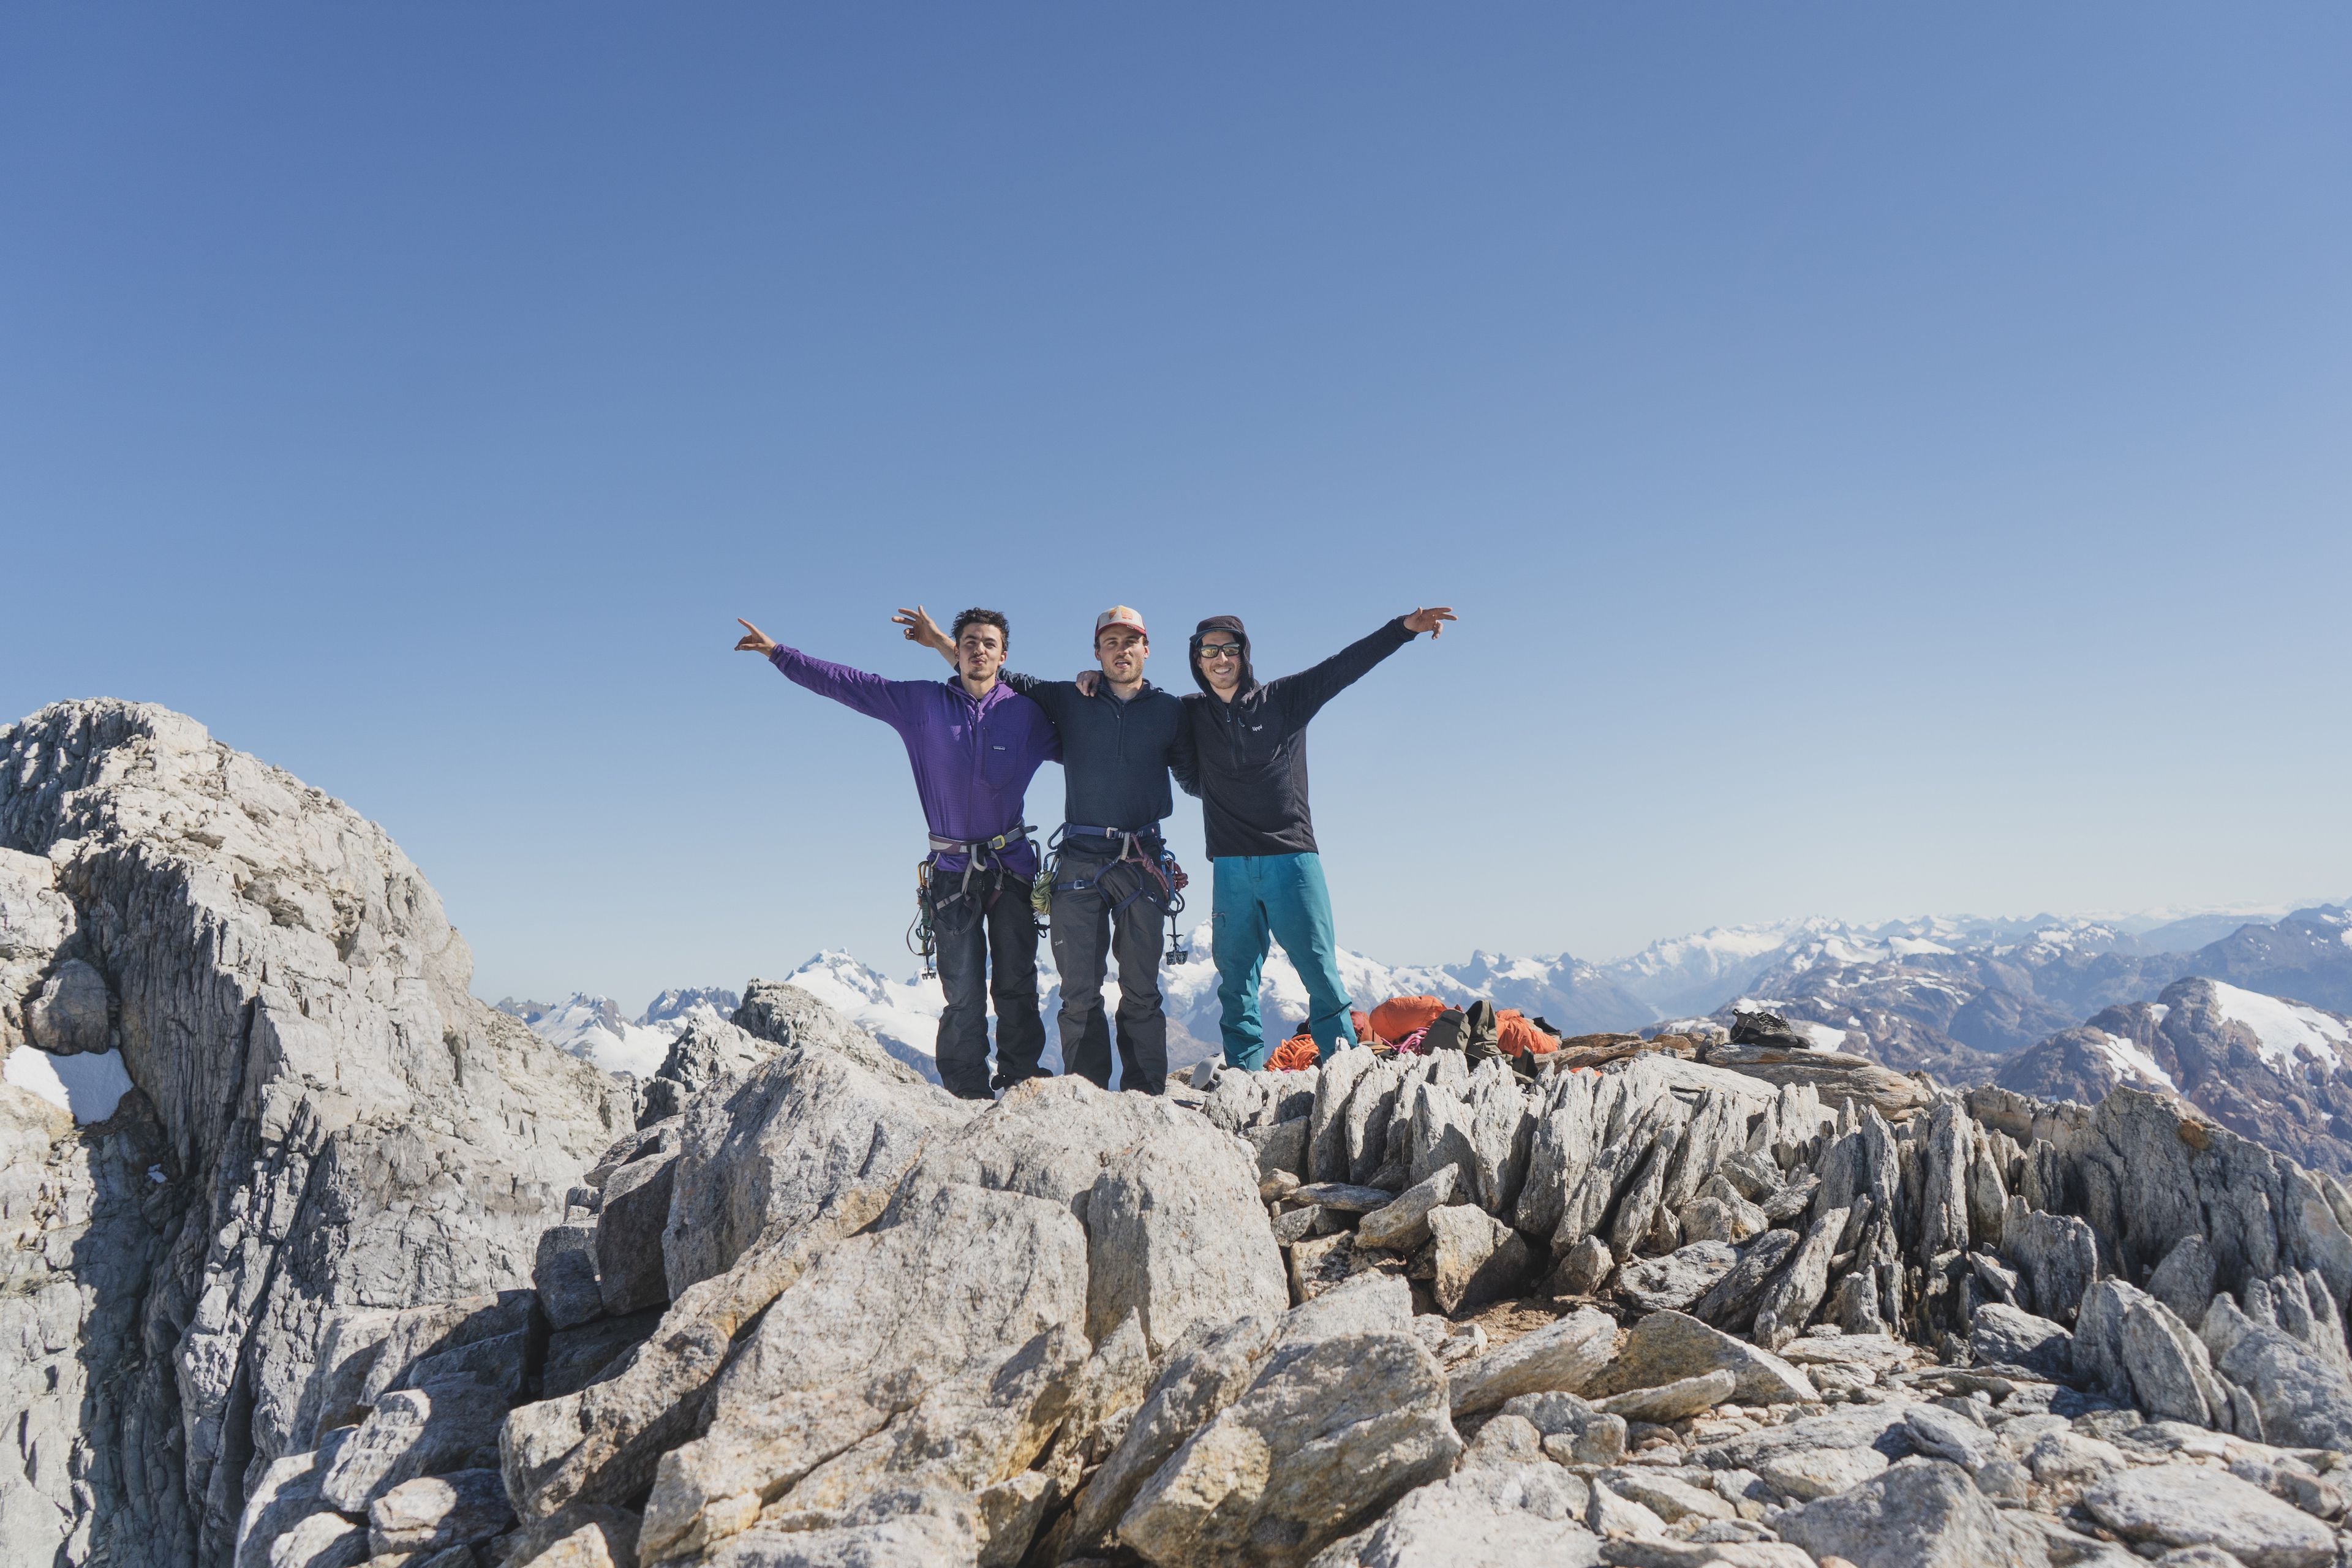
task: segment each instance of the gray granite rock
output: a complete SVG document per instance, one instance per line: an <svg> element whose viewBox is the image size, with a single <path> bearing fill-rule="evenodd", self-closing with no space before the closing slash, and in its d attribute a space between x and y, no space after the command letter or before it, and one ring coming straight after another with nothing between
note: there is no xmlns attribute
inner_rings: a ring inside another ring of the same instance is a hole
<svg viewBox="0 0 2352 1568"><path fill-rule="evenodd" d="M58 963L37 993L24 1005L24 1035L34 1047L56 1056L104 1052L114 1045L113 996L100 971L83 959L67 958Z"/></svg>
<svg viewBox="0 0 2352 1568"><path fill-rule="evenodd" d="M1226 1323L1249 1315L1279 1313L1289 1304L1282 1258L1260 1215L1255 1167L1238 1143L1196 1119L1158 1131L1150 1140L1135 1145L1097 1178L1087 1205L1089 1275L1086 1327L1089 1336L1105 1337L1129 1313L1137 1316L1152 1355L1161 1355L1201 1322Z"/></svg>
<svg viewBox="0 0 2352 1568"><path fill-rule="evenodd" d="M1597 1294L1611 1278L1616 1263L1606 1243L1597 1237L1586 1236L1577 1240L1556 1258L1551 1279L1551 1288L1559 1294L1570 1296L1591 1296Z"/></svg>
<svg viewBox="0 0 2352 1568"><path fill-rule="evenodd" d="M1471 1133L1471 1110L1454 1090L1442 1084L1425 1079L1412 1089L1403 1145L1406 1180L1417 1185L1442 1168L1456 1167L1463 1190L1475 1190L1476 1162Z"/></svg>
<svg viewBox="0 0 2352 1568"><path fill-rule="evenodd" d="M1433 1292L1441 1310L1450 1312L1481 1305L1510 1294L1528 1274L1531 1261L1523 1239L1511 1228L1479 1208L1459 1204L1433 1209L1425 1217L1434 1243Z"/></svg>
<svg viewBox="0 0 2352 1568"><path fill-rule="evenodd" d="M60 1289L0 1291L70 1321L62 1340L0 1321L0 1344L110 1347L52 1381L47 1350L0 1353L0 1397L42 1455L105 1454L68 1483L65 1463L37 1465L23 1504L5 1499L8 1530L40 1527L48 1544L133 1568L231 1558L250 1480L316 1441L294 1429L331 1320L346 1309L392 1309L528 1285L541 1229L563 1218L563 1195L599 1149L636 1119L635 1093L470 996L471 958L432 889L383 831L324 793L212 740L195 721L154 706L97 700L57 704L0 731L0 1031L47 1030L51 1044L99 1045L101 1005L138 1103L157 1143L114 1193L80 1188L95 1232L74 1257L57 1254ZM121 1210L162 1247L123 1230ZM87 1171L89 1134L68 1133ZM9 1552L45 1557L27 1538Z"/></svg>
<svg viewBox="0 0 2352 1568"><path fill-rule="evenodd" d="M1723 1241L1701 1241L1686 1245L1660 1258L1630 1261L1618 1273L1613 1289L1616 1295L1637 1311L1685 1309L1729 1273L1738 1260L1734 1247Z"/></svg>
<svg viewBox="0 0 2352 1568"><path fill-rule="evenodd" d="M645 1342L659 1326L664 1311L656 1307L620 1319L601 1318L573 1329L559 1331L549 1336L541 1378L540 1396L550 1399L573 1394L618 1369L621 1360Z"/></svg>
<svg viewBox="0 0 2352 1568"><path fill-rule="evenodd" d="M361 1516L377 1498L404 1481L419 1476L487 1464L495 1458L508 1401L499 1391L467 1380L395 1391L383 1396L341 1447L321 1480L320 1494L329 1506Z"/></svg>
<svg viewBox="0 0 2352 1568"><path fill-rule="evenodd" d="M1775 1351L1797 1336L1810 1321L1826 1293L1831 1259L1852 1216L1852 1209L1841 1206L1818 1212L1787 1264L1759 1290L1750 1334L1761 1344Z"/></svg>
<svg viewBox="0 0 2352 1568"><path fill-rule="evenodd" d="M1308 1123L1307 1168L1304 1173L1309 1182L1349 1182L1351 1164L1347 1141L1346 1103L1363 1077L1374 1067L1377 1059L1370 1049L1334 1051L1321 1066Z"/></svg>
<svg viewBox="0 0 2352 1568"><path fill-rule="evenodd" d="M1183 1443L1142 1488L1117 1527L1119 1540L1162 1568L1242 1563L1298 1566L1361 1521L1377 1515L1407 1492L1451 1472L1463 1448L1447 1417L1445 1373L1407 1331L1380 1330L1337 1335L1275 1352L1248 1389Z"/></svg>
<svg viewBox="0 0 2352 1568"><path fill-rule="evenodd" d="M1531 1136L1528 1163L1516 1215L1516 1227L1529 1235L1549 1238L1559 1227L1570 1194L1580 1189L1597 1152L1593 1121L1593 1074L1568 1073L1555 1076L1545 1110L1538 1118Z"/></svg>
<svg viewBox="0 0 2352 1568"><path fill-rule="evenodd" d="M2187 1463L2129 1469L2101 1481L2085 1495L2083 1505L2102 1524L2127 1541L2174 1548L2202 1545L2223 1547L2250 1568L2321 1568L2336 1561L2335 1532L2291 1505L2225 1472Z"/></svg>
<svg viewBox="0 0 2352 1568"><path fill-rule="evenodd" d="M1981 1493L1961 1468L1939 1460L1914 1458L1846 1490L1789 1510L1773 1521L1780 1536L1823 1559L1833 1554L1876 1568L2041 1568L2049 1562L2048 1548L2039 1534L2012 1525Z"/></svg>
<svg viewBox="0 0 2352 1568"><path fill-rule="evenodd" d="M1144 1485L1185 1440L1248 1387L1276 1342L1281 1325L1276 1317L1260 1315L1226 1325L1197 1324L1172 1351L1120 1441L1088 1484L1076 1505L1068 1542L1080 1552L1102 1543Z"/></svg>
<svg viewBox="0 0 2352 1568"><path fill-rule="evenodd" d="M1626 1452L1627 1421L1622 1416L1606 1414L1575 1394L1561 1390L1517 1395L1505 1403L1501 1414L1527 1419L1540 1434L1545 1452L1565 1463L1606 1466L1617 1464Z"/></svg>
<svg viewBox="0 0 2352 1568"><path fill-rule="evenodd" d="M1403 1081L1403 1069L1391 1060L1377 1059L1358 1080L1342 1110L1342 1139L1349 1164L1344 1179L1358 1184L1379 1184L1373 1180L1383 1169L1387 1153L1388 1130L1393 1120L1400 1089Z"/></svg>
<svg viewBox="0 0 2352 1568"><path fill-rule="evenodd" d="M891 1184L906 1172L929 1139L965 1123L971 1110L932 1084L909 1083L857 1055L816 1043L833 1037L832 1021L813 1011L822 1005L794 988L754 983L743 1010L767 1019L766 1026L808 1044L786 1047L691 1103L678 1126L674 1189L656 1247L669 1298L721 1273L764 1238L790 1236L848 1191Z"/></svg>
<svg viewBox="0 0 2352 1568"><path fill-rule="evenodd" d="M2227 1295L2217 1295L2205 1315L2201 1342L2212 1354L2214 1371L2248 1394L2258 1413L2262 1436L2271 1441L2336 1449L2352 1448L2352 1384L2321 1354L2282 1328L2248 1318Z"/></svg>
<svg viewBox="0 0 2352 1568"><path fill-rule="evenodd" d="M641 1128L681 1115L696 1094L724 1079L746 1073L783 1048L777 1040L762 1038L733 1024L692 1015L674 1040L664 1059L646 1084L644 1107L637 1121ZM790 1039L805 1040L811 1037L806 1026L831 1009L811 995L804 1007L780 995L784 987L772 987L760 997L760 1006ZM856 1026L835 1014L833 1024L844 1032Z"/></svg>
<svg viewBox="0 0 2352 1568"><path fill-rule="evenodd" d="M368 1510L370 1551L375 1555L397 1552L434 1552L484 1542L509 1529L516 1521L496 1468L483 1468L416 1478L388 1489L374 1500Z"/></svg>
<svg viewBox="0 0 2352 1568"><path fill-rule="evenodd" d="M2003 1225L2003 1258L2017 1268L2025 1285L2021 1304L2038 1315L2064 1325L2072 1323L2083 1297L2098 1273L2097 1245L2095 1230L2080 1217L2029 1208L2023 1197L2012 1197Z"/></svg>
<svg viewBox="0 0 2352 1568"><path fill-rule="evenodd" d="M1246 1129L1241 1135L1252 1149L1261 1177L1282 1171L1304 1181L1308 1166L1310 1121L1304 1117L1280 1122L1261 1124Z"/></svg>
<svg viewBox="0 0 2352 1568"><path fill-rule="evenodd" d="M1482 1064L1474 1076L1470 1127L1476 1201L1490 1213L1507 1220L1514 1215L1528 1173L1535 1123L1534 1113L1507 1058L1496 1057Z"/></svg>
<svg viewBox="0 0 2352 1568"><path fill-rule="evenodd" d="M1554 1392L1584 1393L1611 1359L1616 1327L1608 1316L1591 1309L1580 1309L1515 1340L1455 1370L1449 1383L1450 1409L1457 1416L1495 1408L1519 1395Z"/></svg>
<svg viewBox="0 0 2352 1568"><path fill-rule="evenodd" d="M1664 1384L1717 1371L1728 1371L1736 1380L1733 1397L1738 1404L1765 1405L1818 1399L1818 1391L1800 1369L1768 1351L1721 1332L1686 1314L1663 1310L1642 1318L1628 1335L1616 1356L1590 1385L1589 1392L1605 1394Z"/></svg>
<svg viewBox="0 0 2352 1568"><path fill-rule="evenodd" d="M1784 1229L1767 1230L1739 1247L1738 1263L1690 1307L1693 1315L1716 1327L1734 1333L1744 1331L1751 1325L1765 1286L1796 1249L1801 1239L1795 1231Z"/></svg>
<svg viewBox="0 0 2352 1568"><path fill-rule="evenodd" d="M1580 1522L1583 1485L1553 1465L1540 1462L1533 1465L1469 1466L1451 1478L1423 1486L1409 1493L1358 1540L1315 1558L1315 1568L1586 1568L1599 1562L1597 1540Z"/></svg>
<svg viewBox="0 0 2352 1568"><path fill-rule="evenodd" d="M2201 1327L2204 1313L2217 1289L2217 1270L2212 1252L2201 1234L2191 1233L2179 1239L2147 1279L2147 1292L2164 1304L2193 1330Z"/></svg>
<svg viewBox="0 0 2352 1568"><path fill-rule="evenodd" d="M1359 1244L1397 1250L1409 1250L1431 1240L1430 1212L1454 1202L1461 1176L1457 1167L1448 1165L1396 1196L1393 1200L1364 1215L1356 1230Z"/></svg>
<svg viewBox="0 0 2352 1568"><path fill-rule="evenodd" d="M1950 1461L1973 1473L1999 1456L2000 1446L1995 1435L1975 1421L1936 1405L1920 1405L1908 1407L1903 1412L1906 1429L1913 1448L1922 1456Z"/></svg>
<svg viewBox="0 0 2352 1568"><path fill-rule="evenodd" d="M2060 1325L2015 1307L1990 1302L1978 1309L1968 1331L1972 1353L1978 1362L2017 1365L2053 1378L2064 1379L2072 1370L2072 1335Z"/></svg>
<svg viewBox="0 0 2352 1568"><path fill-rule="evenodd" d="M302 1520L327 1509L320 1495L323 1478L352 1428L341 1428L328 1434L319 1449L281 1458L269 1465L250 1489L239 1527L232 1568L268 1568L273 1542Z"/></svg>
<svg viewBox="0 0 2352 1568"><path fill-rule="evenodd" d="M606 1314L624 1316L667 1301L671 1293L664 1258L664 1230L669 1220L678 1158L673 1154L639 1160L621 1167L606 1180L597 1224L596 1258L599 1294Z"/></svg>
<svg viewBox="0 0 2352 1568"><path fill-rule="evenodd" d="M1602 1397L1595 1406L1604 1414L1618 1415L1630 1423L1638 1422L1663 1425L1694 1415L1730 1400L1738 1381L1732 1371L1718 1369L1651 1387L1636 1389Z"/></svg>
<svg viewBox="0 0 2352 1568"><path fill-rule="evenodd" d="M768 1045L808 1055L846 1060L869 1074L911 1089L937 1090L919 1068L895 1058L874 1036L810 993L788 983L754 978L747 984L740 1005L730 1023ZM738 1042L730 1047L731 1059L726 1066L726 1076L744 1069L739 1058L749 1050Z"/></svg>
<svg viewBox="0 0 2352 1568"><path fill-rule="evenodd" d="M532 1275L532 1284L552 1328L571 1329L604 1312L596 1258L596 1226L592 1223L569 1223L550 1226L539 1238Z"/></svg>
<svg viewBox="0 0 2352 1568"><path fill-rule="evenodd" d="M935 1385L970 1368L996 1365L1043 1331L1085 1322L1087 1266L1083 1233L1064 1202L959 1184L942 1184L885 1216L889 1222L825 1250L772 1303L711 1387L708 1434L659 1456L639 1550L652 1560L677 1553L683 1544L749 1522L714 1510L748 1491L775 1497L830 1457L880 1431ZM524 1492L518 1509L534 1518L549 1510L548 1494ZM509 1436L509 1474L515 1479L515 1446Z"/></svg>
<svg viewBox="0 0 2352 1568"><path fill-rule="evenodd" d="M268 1568L354 1568L370 1557L367 1528L335 1512L319 1512L300 1520L268 1544Z"/></svg>

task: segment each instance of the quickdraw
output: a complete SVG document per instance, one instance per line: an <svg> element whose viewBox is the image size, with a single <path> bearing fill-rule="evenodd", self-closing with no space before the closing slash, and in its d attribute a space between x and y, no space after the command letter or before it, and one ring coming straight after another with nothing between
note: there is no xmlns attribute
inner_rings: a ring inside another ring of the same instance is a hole
<svg viewBox="0 0 2352 1568"><path fill-rule="evenodd" d="M1061 880L1060 868L1067 837L1090 837L1120 844L1120 851L1108 866L1133 864L1142 872L1135 889L1115 903L1110 912L1114 920L1139 899L1147 897L1160 910L1169 928L1169 945L1162 963L1178 965L1189 962L1192 953L1177 934L1177 917L1186 906L1180 883L1183 877L1181 868L1155 830L1133 831L1080 826L1065 823L1052 836L1033 897L1042 910L1052 891L1080 891L1098 885L1100 878Z"/></svg>
<svg viewBox="0 0 2352 1568"><path fill-rule="evenodd" d="M907 932L907 946L922 960L921 979L936 978L936 947L929 888L929 876L936 856L919 861L916 870L916 893L917 913Z"/></svg>
<svg viewBox="0 0 2352 1568"><path fill-rule="evenodd" d="M1003 852L1013 845L1031 838L1036 829L1025 823L985 840L961 841L930 836L930 851L916 868L917 913L907 932L907 947L923 960L922 979L936 977L936 939L933 925L932 874L941 855L959 851L966 857L958 894L969 893L974 872L1003 870Z"/></svg>

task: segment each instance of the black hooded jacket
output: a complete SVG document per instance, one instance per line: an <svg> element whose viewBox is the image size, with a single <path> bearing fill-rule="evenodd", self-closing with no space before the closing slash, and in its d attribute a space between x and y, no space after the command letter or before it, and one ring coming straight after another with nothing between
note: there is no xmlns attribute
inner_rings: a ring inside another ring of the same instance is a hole
<svg viewBox="0 0 2352 1568"><path fill-rule="evenodd" d="M1413 640L1402 616L1308 669L1260 685L1251 672L1248 637L1237 616L1216 616L1202 621L1192 637L1188 656L1201 693L1182 698L1192 729L1196 778L1177 777L1181 787L1202 798L1209 858L1297 854L1317 850L1308 803L1306 727L1325 704L1391 653ZM1217 698L1200 668L1198 647L1210 631L1226 631L1242 644L1241 685L1230 703Z"/></svg>

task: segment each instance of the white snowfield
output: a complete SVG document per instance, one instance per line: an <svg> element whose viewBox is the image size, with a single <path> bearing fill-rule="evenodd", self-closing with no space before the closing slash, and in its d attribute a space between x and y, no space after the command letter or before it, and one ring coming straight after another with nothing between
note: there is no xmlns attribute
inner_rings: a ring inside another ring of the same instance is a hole
<svg viewBox="0 0 2352 1568"><path fill-rule="evenodd" d="M2128 1038L2099 1030L2099 1048L2120 1077L2129 1080L2134 1079L2168 1089L2178 1089L2178 1085L2173 1079L2157 1061L2153 1056Z"/></svg>
<svg viewBox="0 0 2352 1568"><path fill-rule="evenodd" d="M2314 1008L2213 981L2212 985L2217 1009L2225 1019L2243 1026L2256 1036L2262 1058L2274 1068L2288 1068L2298 1057L2339 1068L2352 1060L2352 1026L2340 1017Z"/></svg>

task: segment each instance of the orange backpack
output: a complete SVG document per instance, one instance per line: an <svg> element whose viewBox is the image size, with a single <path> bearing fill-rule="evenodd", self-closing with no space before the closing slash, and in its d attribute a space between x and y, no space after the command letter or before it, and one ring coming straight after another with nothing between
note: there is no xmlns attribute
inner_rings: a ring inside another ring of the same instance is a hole
<svg viewBox="0 0 2352 1568"><path fill-rule="evenodd" d="M1372 1033L1386 1041L1398 1041L1433 1023L1445 1009L1445 1004L1436 997L1425 995L1412 995L1390 999L1373 1009L1369 1020Z"/></svg>

